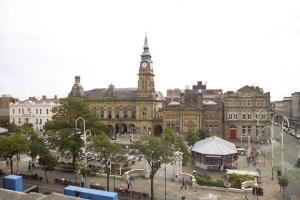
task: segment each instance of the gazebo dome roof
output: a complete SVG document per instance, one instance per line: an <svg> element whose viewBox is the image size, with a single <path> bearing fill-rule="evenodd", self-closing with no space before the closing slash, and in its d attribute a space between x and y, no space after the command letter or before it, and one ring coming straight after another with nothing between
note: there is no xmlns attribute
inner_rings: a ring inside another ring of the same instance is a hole
<svg viewBox="0 0 300 200"><path fill-rule="evenodd" d="M214 155L223 155L236 154L237 152L237 150L235 144L229 142L218 137L214 136L213 136L200 141L199 141L193 145L192 150L194 152L201 153L199 154Z"/></svg>

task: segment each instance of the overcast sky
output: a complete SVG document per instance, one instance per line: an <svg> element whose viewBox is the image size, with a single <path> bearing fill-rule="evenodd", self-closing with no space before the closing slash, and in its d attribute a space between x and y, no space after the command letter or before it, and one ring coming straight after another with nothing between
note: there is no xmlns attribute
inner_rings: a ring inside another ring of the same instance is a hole
<svg viewBox="0 0 300 200"><path fill-rule="evenodd" d="M207 87L214 89L220 88L224 91L231 90L235 91L245 85L252 85L259 86L270 92L272 100L279 100L300 89L300 1L270 1L256 0L246 1L238 0L234 1L222 0L196 1L154 0L149 1L141 0L111 0L107 1L93 0L84 0L80 1L70 0L25 0L0 0L0 94L8 94L23 99L29 96L39 96L43 95L52 96L56 94L60 97L67 96L74 82L74 75L80 75L82 84L85 90L97 88L107 88L111 82L117 87L137 87L139 65L145 33L147 32L150 50L154 66L156 89L166 94L166 88L184 88L201 80L207 83Z"/></svg>

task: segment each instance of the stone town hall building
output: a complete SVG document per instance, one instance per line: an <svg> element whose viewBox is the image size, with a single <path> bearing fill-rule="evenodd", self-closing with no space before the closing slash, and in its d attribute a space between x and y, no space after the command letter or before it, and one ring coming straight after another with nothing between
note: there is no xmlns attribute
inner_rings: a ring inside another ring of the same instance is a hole
<svg viewBox="0 0 300 200"><path fill-rule="evenodd" d="M161 92L155 91L154 77L153 64L149 50L147 36L144 42L143 52L141 55L138 77L138 88L116 88L111 83L108 88L92 89L93 90L84 91L80 83L80 76L75 76L75 82L69 95L72 96L81 97L83 101L87 102L91 110L95 111L99 117L101 121L105 122L109 126L111 134L130 132L128 133L151 134L160 135L162 128L162 117L161 112L165 100Z"/></svg>
<svg viewBox="0 0 300 200"><path fill-rule="evenodd" d="M263 135L262 130L264 126L270 125L270 93L263 93L262 88L245 86L240 89L236 92L228 92L223 95L220 93L220 98L212 100L210 99L204 99L204 91L200 89L186 90L180 93L179 102L167 102L161 92L155 91L153 64L149 50L147 36L144 42L143 52L141 55L138 77L138 88L116 88L111 84L106 88L95 89L84 91L80 83L80 76L75 76L75 82L69 95L79 97L88 104L91 110L97 113L98 118L110 127L110 134L123 133L152 134L159 136L164 128L171 128L175 133L184 134L189 130L208 129L210 136L218 136L228 140L234 140L250 136L252 140L256 140Z"/></svg>

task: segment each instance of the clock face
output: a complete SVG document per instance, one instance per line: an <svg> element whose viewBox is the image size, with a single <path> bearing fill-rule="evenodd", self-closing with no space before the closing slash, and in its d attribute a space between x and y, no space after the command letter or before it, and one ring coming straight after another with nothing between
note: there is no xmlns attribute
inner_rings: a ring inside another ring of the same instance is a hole
<svg viewBox="0 0 300 200"><path fill-rule="evenodd" d="M142 65L143 68L147 67L147 63L145 62L143 62Z"/></svg>

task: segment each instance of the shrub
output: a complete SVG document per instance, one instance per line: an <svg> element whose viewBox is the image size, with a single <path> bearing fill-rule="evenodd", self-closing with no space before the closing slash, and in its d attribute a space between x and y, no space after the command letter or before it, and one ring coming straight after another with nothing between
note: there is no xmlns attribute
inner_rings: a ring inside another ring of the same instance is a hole
<svg viewBox="0 0 300 200"><path fill-rule="evenodd" d="M245 181L250 181L254 180L254 177L249 175L244 175L234 174L230 174L229 176L229 180L227 180L231 183L231 187L235 188L239 188L240 190L241 186L241 183Z"/></svg>
<svg viewBox="0 0 300 200"><path fill-rule="evenodd" d="M198 185L209 186L220 187L224 187L224 181L220 179L214 180L208 179L201 176L194 177L196 178L196 181Z"/></svg>

